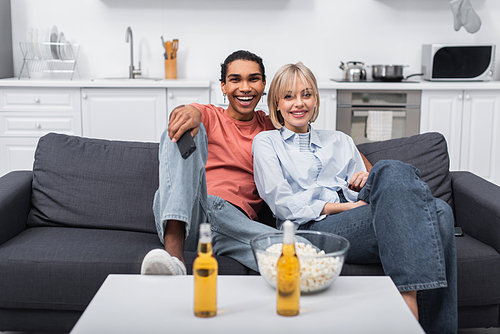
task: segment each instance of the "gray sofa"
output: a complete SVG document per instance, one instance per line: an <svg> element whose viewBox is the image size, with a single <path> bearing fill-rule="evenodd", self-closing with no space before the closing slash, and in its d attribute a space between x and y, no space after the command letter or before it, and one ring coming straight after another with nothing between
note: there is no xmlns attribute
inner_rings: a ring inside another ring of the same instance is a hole
<svg viewBox="0 0 500 334"><path fill-rule="evenodd" d="M108 274L138 274L143 256L150 250L163 247L156 233L151 207L154 193L158 185L158 143L116 142L56 134L49 134L39 139L33 170L12 172L0 178L0 331L38 331L69 332ZM457 225L463 228L465 235L457 238L459 317L459 327L499 327L500 301L500 188L468 172L448 172L449 161L444 138L436 132L412 137L359 145L360 149L373 164L380 159L397 159L413 164L421 170L423 178L430 186L434 195L447 201L454 209ZM247 275L256 273L229 258L217 256L220 274ZM381 265L357 265L345 264L341 275L383 275ZM267 210L262 210L261 222L272 224L272 218ZM195 253L185 252L189 275Z"/></svg>

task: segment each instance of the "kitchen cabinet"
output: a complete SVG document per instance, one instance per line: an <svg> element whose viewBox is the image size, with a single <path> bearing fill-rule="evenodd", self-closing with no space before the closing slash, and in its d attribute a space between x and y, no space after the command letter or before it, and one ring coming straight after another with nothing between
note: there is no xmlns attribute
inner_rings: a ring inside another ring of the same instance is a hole
<svg viewBox="0 0 500 334"><path fill-rule="evenodd" d="M314 123L312 124L315 129L336 130L337 99L337 89L319 89L320 103L320 108L318 117Z"/></svg>
<svg viewBox="0 0 500 334"><path fill-rule="evenodd" d="M159 142L161 135L167 124L167 105L165 88L81 88L83 136L103 139L133 141Z"/></svg>
<svg viewBox="0 0 500 334"><path fill-rule="evenodd" d="M12 170L32 170L35 149L39 138L49 132L56 132L74 135L82 135L80 99L80 90L76 88L48 88L16 87L0 87L0 176Z"/></svg>
<svg viewBox="0 0 500 334"><path fill-rule="evenodd" d="M167 104L168 116L174 108L180 105L184 105L192 103L206 104L210 103L210 88L172 88L168 87L167 90Z"/></svg>
<svg viewBox="0 0 500 334"><path fill-rule="evenodd" d="M195 102L202 103L210 103L210 83L206 81L177 80L173 81L97 81L91 80L71 81L2 79L0 83L0 176L12 170L32 169L34 152L39 138L48 132L52 132L115 140L125 140L158 142L167 124L167 118L172 109L178 105Z"/></svg>
<svg viewBox="0 0 500 334"><path fill-rule="evenodd" d="M451 90L425 91L422 91L420 126L420 133L431 132L438 132L443 134L447 141L450 160L450 170L460 170L461 137L462 133L463 105L463 91Z"/></svg>
<svg viewBox="0 0 500 334"><path fill-rule="evenodd" d="M422 94L421 121L420 127L422 132L436 131L444 135L448 143L450 158L450 169L470 171L500 186L500 137L497 132L500 127L500 90L437 90L427 91L423 90Z"/></svg>

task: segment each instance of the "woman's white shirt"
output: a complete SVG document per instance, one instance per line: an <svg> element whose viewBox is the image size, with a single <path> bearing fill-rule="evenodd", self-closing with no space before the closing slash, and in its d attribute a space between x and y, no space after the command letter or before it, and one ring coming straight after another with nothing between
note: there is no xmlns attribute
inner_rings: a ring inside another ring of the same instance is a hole
<svg viewBox="0 0 500 334"><path fill-rule="evenodd" d="M351 137L339 131L321 130L314 130L310 125L310 147L315 157L321 161L322 168L316 180L314 176L318 170L315 162L300 151L298 134L284 127L282 129L260 132L253 140L252 151L254 159L254 177L260 197L265 200L277 218L284 221L288 219L299 225L310 221L323 219L326 215L321 215L324 205L329 202L334 203L340 202L337 191L342 190L347 200L355 202L359 193L350 190L347 186L354 173L367 170L361 156Z"/></svg>

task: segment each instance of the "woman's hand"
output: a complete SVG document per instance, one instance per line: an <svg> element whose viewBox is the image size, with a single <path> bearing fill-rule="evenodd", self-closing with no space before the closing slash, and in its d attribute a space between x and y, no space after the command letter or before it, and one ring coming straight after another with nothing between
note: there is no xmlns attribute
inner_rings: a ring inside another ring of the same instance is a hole
<svg viewBox="0 0 500 334"><path fill-rule="evenodd" d="M361 206L366 205L367 203L361 200L356 201L358 202L335 203L326 203L321 213L322 215L325 214L330 215L339 213Z"/></svg>
<svg viewBox="0 0 500 334"><path fill-rule="evenodd" d="M194 137L198 133L199 127L201 123L201 112L196 108L192 106L187 105L182 105L175 108L171 113L168 126L168 130L169 136L174 143L177 142L184 133L189 130L191 131L191 136Z"/></svg>
<svg viewBox="0 0 500 334"><path fill-rule="evenodd" d="M349 189L355 191L359 192L365 185L368 178L369 174L368 172L360 171L354 174L349 183L348 186Z"/></svg>

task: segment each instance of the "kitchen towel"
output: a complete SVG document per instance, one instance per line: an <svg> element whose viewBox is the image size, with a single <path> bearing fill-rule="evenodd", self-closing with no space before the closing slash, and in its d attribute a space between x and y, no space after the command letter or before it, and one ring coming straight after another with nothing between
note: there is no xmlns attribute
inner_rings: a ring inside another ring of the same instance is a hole
<svg viewBox="0 0 500 334"><path fill-rule="evenodd" d="M381 141L391 139L392 135L393 113L392 111L385 111L370 110L368 113L366 128L367 139L371 141Z"/></svg>
<svg viewBox="0 0 500 334"><path fill-rule="evenodd" d="M481 21L479 17L472 7L472 6L469 0L451 0L450 4L454 17L454 28L456 32L463 26L470 33L475 33L480 29L481 25Z"/></svg>

